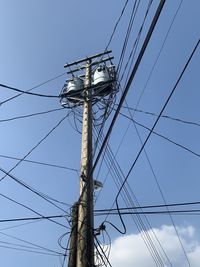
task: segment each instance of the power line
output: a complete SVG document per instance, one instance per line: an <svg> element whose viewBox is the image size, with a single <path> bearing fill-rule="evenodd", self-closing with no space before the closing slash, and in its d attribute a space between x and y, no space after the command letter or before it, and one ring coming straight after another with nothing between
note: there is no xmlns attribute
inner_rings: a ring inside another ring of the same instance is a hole
<svg viewBox="0 0 200 267"><path fill-rule="evenodd" d="M57 129L60 124L69 116L70 112L62 118L47 134L33 147L31 148L21 160L17 162L18 163L14 165L9 171L5 173L5 172L6 171L2 170L5 174L0 180L1 182L8 174L9 173L15 169L19 164L23 162L23 160L31 154L44 140L46 140L47 137L56 129Z"/></svg>
<svg viewBox="0 0 200 267"><path fill-rule="evenodd" d="M192 125L200 127L200 123L195 122L182 119L173 117L168 115L162 115L161 118L164 118L179 122L190 125ZM151 115L155 117L158 117L158 114L152 112L146 111L143 110L130 107L121 106L123 107L121 108L133 110L135 112L143 113L144 114ZM115 105L117 105L116 103Z"/></svg>
<svg viewBox="0 0 200 267"><path fill-rule="evenodd" d="M119 112L128 92L134 77L136 73L143 56L145 52L147 46L150 40L152 34L157 22L165 2L165 0L161 0L153 19L151 25L147 34L144 42L134 66L128 82L124 90L117 109L112 120L109 128L105 137L102 145L94 163L93 168L93 172L96 167L100 157L106 144L111 133L114 125L119 114Z"/></svg>
<svg viewBox="0 0 200 267"><path fill-rule="evenodd" d="M35 194L46 201L47 202L54 206L60 210L64 212L66 212L65 210L61 208L57 205L48 199L52 199L54 201L53 199L38 191L28 185L16 177L15 177L8 172L7 172L3 169L0 167L0 170L10 177L11 178L16 182L25 188L31 191L31 192ZM40 215L42 214L37 214ZM0 195L2 195L1 193Z"/></svg>
<svg viewBox="0 0 200 267"><path fill-rule="evenodd" d="M119 209L120 213L120 215L136 215L140 214L151 215L169 215L169 213L175 215L179 214L180 215L196 215L200 215L200 209L184 210L176 210L152 211L138 211L134 212L134 211L121 212L121 209ZM98 216L104 216L108 214L111 215L115 215L119 216L119 212L118 211L112 212L109 211L109 214L108 212L102 213L96 213L93 215ZM118 230L121 234L122 232ZM116 230L116 227L115 228Z"/></svg>
<svg viewBox="0 0 200 267"><path fill-rule="evenodd" d="M50 98L59 98L59 96L57 95L46 95L37 93L33 93L28 91L24 91L20 89L13 87L2 84L0 84L0 88L1 87L12 90L12 91L16 91L21 93L35 96Z"/></svg>
<svg viewBox="0 0 200 267"><path fill-rule="evenodd" d="M160 118L160 117L165 109L167 105L175 91L180 81L188 66L191 60L192 59L195 52L199 45L200 41L200 39L199 39L194 48L181 73L170 94L167 99L156 120L148 135L143 144L137 156L128 172L120 189L115 199L118 207L117 200L122 189L134 167L144 148L152 133L158 122Z"/></svg>
<svg viewBox="0 0 200 267"><path fill-rule="evenodd" d="M33 253L38 254L51 256L55 256L59 257L60 255L61 254L56 254L44 252L42 252L31 250L19 248L17 248L6 246L0 245L1 248L3 248L15 250L20 251Z"/></svg>
<svg viewBox="0 0 200 267"><path fill-rule="evenodd" d="M107 50L112 40L117 28L120 21L125 11L127 5L129 1L130 0L126 0L125 4L124 5L120 15L115 25L112 33L109 40L107 45L105 49L105 52Z"/></svg>
<svg viewBox="0 0 200 267"><path fill-rule="evenodd" d="M157 266L163 266L160 252L159 250L154 243L154 241L151 236L148 232L148 229L151 229L152 234L155 238L157 242L157 243L162 250L169 264L169 266L173 266L172 265L167 255L158 239L145 215L143 215L145 221L143 221L143 217L139 214L135 214L135 216L131 215L132 218L137 228L140 233L143 240L148 250L155 262ZM107 157L110 161L110 170L114 170L116 174L112 175L112 171L111 173L111 177L112 176L118 188L119 188L125 176L122 171L115 157L117 157L115 156L110 148L109 144L107 144L107 146L105 150L104 149L104 154L103 159L105 160L107 166ZM135 195L130 187L128 183L128 189L127 190L126 185L125 185L123 194L122 196L125 203L127 207L131 205L134 205L134 203L128 191L128 190L129 189L133 195L134 198L137 204L135 205L140 205ZM112 224L112 225L115 229L121 233L125 233L121 231L117 228L117 227ZM118 185L115 181L115 175L118 179L119 180ZM125 225L123 224L125 230L126 231ZM105 213L106 217L109 215ZM126 204L129 202L131 204ZM122 222L123 223L123 220L121 220Z"/></svg>
<svg viewBox="0 0 200 267"><path fill-rule="evenodd" d="M0 193L0 196L20 206L38 215L42 217L46 217L44 216L40 213L29 207L11 198ZM66 228L66 226L58 222L51 219L52 218L47 218L47 220L61 226Z"/></svg>
<svg viewBox="0 0 200 267"><path fill-rule="evenodd" d="M139 5L141 1L138 1L138 4L137 1L138 0L135 0L135 2L133 4L131 15L129 22L129 23L126 34L122 49L120 56L120 57L117 68L118 75L119 75L121 67L122 67L122 64L124 59L125 53L127 46L130 35L132 28L137 12ZM135 5L137 4L137 6Z"/></svg>
<svg viewBox="0 0 200 267"><path fill-rule="evenodd" d="M45 166L53 167L67 170L73 171L77 173L78 175L78 171L77 169L65 166L53 164L42 162L31 160L24 159L23 162L31 163ZM14 157L0 154L0 157L8 159L16 160L21 161L22 159L23 158Z"/></svg>
<svg viewBox="0 0 200 267"><path fill-rule="evenodd" d="M164 39L162 43L161 47L159 51L155 61L151 69L148 77L144 87L141 93L137 102L136 107L137 108L145 91L147 87L148 83L149 82L153 72L159 59L164 47L170 32L175 21L181 7L183 0L181 0L177 9L170 25L168 29Z"/></svg>
<svg viewBox="0 0 200 267"><path fill-rule="evenodd" d="M118 197L132 170L136 163L144 148L152 133L158 122L160 118L160 117L165 109L167 105L175 91L180 81L188 66L191 60L192 59L195 52L199 45L200 41L200 39L199 39L194 48L181 73L170 94L167 99L158 116L146 139L141 148L137 156L128 172L128 173L116 197L116 201Z"/></svg>
<svg viewBox="0 0 200 267"><path fill-rule="evenodd" d="M62 253L60 253L51 249L45 247L31 242L20 238L12 235L0 232L1 235L11 238L24 243L27 244L31 245L31 247L29 245L29 248L40 249L40 250L44 250L50 252L56 253L57 254L62 255ZM23 245L15 244L15 245L19 246L24 247Z"/></svg>
<svg viewBox="0 0 200 267"><path fill-rule="evenodd" d="M198 157L200 157L200 154L197 153L193 151L185 146L180 144L165 136L157 132L153 131L152 132L152 133L171 143L185 150ZM141 127L147 129L145 130L151 131L151 128L148 127L140 123L126 115L120 112L120 116L121 115L126 118L128 119L137 125Z"/></svg>
<svg viewBox="0 0 200 267"><path fill-rule="evenodd" d="M118 214L122 223L124 225L121 214L119 210L118 198L127 180L133 169L141 154L145 147L145 146L149 139L160 118L163 112L166 107L179 83L193 56L199 44L200 40L198 40L192 52L183 69L180 75L171 92L166 101L157 118L155 122L143 144L139 152L127 174L117 194L115 198L115 202L118 210ZM184 253L189 266L191 266L191 265L187 256L186 252ZM121 106L117 107L119 108ZM120 109L116 109L118 110Z"/></svg>
<svg viewBox="0 0 200 267"><path fill-rule="evenodd" d="M156 120L148 135L143 144L139 152L127 174L116 196L115 200L117 208L118 209L119 209L118 200L118 198L126 182L134 167L142 152L153 131L157 124L160 118L160 117L165 109L179 83L193 56L196 50L197 49L200 42L200 39L199 39L194 48L182 71L170 94L167 99ZM188 264L190 265L190 264L187 257ZM121 216L120 213L119 211L119 216Z"/></svg>
<svg viewBox="0 0 200 267"><path fill-rule="evenodd" d="M164 204L167 204L163 193L160 185L157 178L154 170L147 153L145 148L144 147L144 152L149 165L155 181L160 193L163 200ZM186 257L189 264L190 265L186 252L181 239L176 227L172 216L168 208L169 207L166 207L169 216L175 231L177 237L180 244L182 250L185 256ZM133 122L136 132L140 141L141 145L143 144L142 139L137 128L136 124ZM132 120L133 118L133 116L129 108L128 110L131 117ZM128 106L127 101L125 101L125 102L128 108Z"/></svg>
<svg viewBox="0 0 200 267"><path fill-rule="evenodd" d="M25 221L38 220L57 218L64 218L67 216L65 215L51 215L53 216L48 216L32 217L19 218L5 219L0 219L0 223L11 222Z"/></svg>
<svg viewBox="0 0 200 267"><path fill-rule="evenodd" d="M12 226L8 227L0 228L0 233L1 231L10 230L11 229L20 227L35 223L39 222L39 220L37 221L31 221L24 223L19 224Z"/></svg>
<svg viewBox="0 0 200 267"><path fill-rule="evenodd" d="M33 87L29 89L26 91L24 92L29 92L48 83L57 79L65 75L67 73L65 72L52 78ZM0 101L0 105L2 105L20 96L24 94L22 91L21 93L20 93L16 95L1 102Z"/></svg>
<svg viewBox="0 0 200 267"><path fill-rule="evenodd" d="M120 83L122 81L127 68L128 68L128 66L131 59L131 61L130 66L128 72L125 84L126 84L127 81L130 73L132 64L137 50L137 46L138 47L141 36L145 23L146 20L152 4L153 0L149 0L149 1L142 24L140 28L137 36L134 43L130 54L126 64L123 72L120 79ZM120 70L118 67L119 72L121 71L121 67Z"/></svg>
<svg viewBox="0 0 200 267"><path fill-rule="evenodd" d="M157 208L170 207L187 206L196 205L200 205L200 201L196 201L192 202L184 202L178 203L164 204L154 205L150 205L135 207L137 206L131 207L127 207L119 208L119 211L120 210L124 211L125 210L136 209L134 210L141 209ZM118 209L114 208L110 208L112 209L98 209L93 211L96 212L104 212L113 211L117 211Z"/></svg>
<svg viewBox="0 0 200 267"><path fill-rule="evenodd" d="M46 111L34 113L29 114L25 115L23 115L15 117L5 119L1 119L0 122L1 123L7 122L20 119L28 118L40 115L47 114L58 111L66 109L64 108L57 108L59 109L54 109Z"/></svg>

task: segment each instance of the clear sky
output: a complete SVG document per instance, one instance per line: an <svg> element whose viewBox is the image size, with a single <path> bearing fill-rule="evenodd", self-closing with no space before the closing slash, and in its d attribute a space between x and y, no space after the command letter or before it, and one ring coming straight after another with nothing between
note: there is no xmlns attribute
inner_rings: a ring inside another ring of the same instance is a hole
<svg viewBox="0 0 200 267"><path fill-rule="evenodd" d="M22 0L1 0L0 30L1 34L0 51L0 83L26 91L65 72L64 64L104 51L123 8L125 1L104 0L100 1L88 0L84 1ZM138 206L133 197L133 192L141 206L163 204L163 197L167 203L175 203L200 201L199 193L200 183L199 179L200 125L188 124L166 118L160 118L155 131L196 153L196 155L152 133L146 147L146 153L153 169L154 175L143 151L128 179L130 198L129 206L133 203ZM200 2L196 0L167 0L126 99L129 107L158 114L163 106L200 36L200 22L199 18ZM54 203L68 212L70 207L79 197L79 177L81 136L75 128L73 115L59 125L26 159L64 166L73 169L69 170L25 162L20 163L11 173L26 184L58 200L69 204L69 206ZM8 171L18 162L4 157L22 158L68 113L66 109L22 119L3 121L11 118L61 108L58 98L44 98L24 94L1 105L0 122L1 141L0 158L0 168ZM55 220L67 228L44 220L22 225L23 222L0 222L0 258L4 267L61 266L62 257L15 250L19 249L33 250L32 245L18 240L21 239L63 254L57 240L66 233L61 243L66 248L69 223L64 218ZM172 219L167 215L148 215L148 224L144 216L142 219L146 226L146 233L150 235L157 249L162 251L159 242L170 260L163 259L167 266L184 267L188 266L197 267L200 253L199 215L174 215ZM29 210L12 202L10 198L45 216L63 214L63 212L7 176L0 183L0 220L38 216ZM134 222L138 218L128 215L123 217L128 234L123 236L107 224L107 231L113 242L110 259L113 267L132 266L156 266ZM175 92L163 114L186 121L200 123L199 115L200 83L199 66L200 50L198 47ZM128 119L120 115L113 129L109 144L124 175L128 172L141 147L134 124ZM140 0L135 2L139 5L130 34L119 78L124 69L143 21L148 4L152 2L143 29L134 60L137 56L143 42L159 1ZM95 204L95 209L103 209L111 207L118 191L115 182L118 175L109 173L105 161L98 172L101 160L93 176L103 182L107 178ZM109 46L114 57L113 64L118 64L132 10L135 0L128 3ZM59 95L65 81L70 76L64 75L37 88L33 92L44 94ZM136 121L150 128L157 117L136 111L133 115ZM1 87L0 99L1 103L17 93ZM107 219L119 228L123 229L118 216L111 215ZM137 126L140 138L144 141L149 131ZM95 218L95 227L98 227L105 217ZM121 112L130 117L129 111L123 107ZM120 207L126 207L121 196L119 202ZM110 122L109 118L105 125L105 134ZM126 79L120 83L123 91ZM138 100L145 87L145 90L138 105ZM37 252L51 253L50 251L37 250ZM119 91L116 104L122 95ZM81 129L81 124L77 121L78 128Z"/></svg>

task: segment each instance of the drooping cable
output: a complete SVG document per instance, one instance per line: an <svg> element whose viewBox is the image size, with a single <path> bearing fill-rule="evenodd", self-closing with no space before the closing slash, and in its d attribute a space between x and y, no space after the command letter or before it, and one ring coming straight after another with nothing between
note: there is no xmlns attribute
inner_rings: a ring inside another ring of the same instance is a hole
<svg viewBox="0 0 200 267"><path fill-rule="evenodd" d="M1 87L14 91L19 92L23 94L27 94L29 95L42 97L49 98L59 98L59 96L57 95L47 95L36 93L31 92L27 91L24 91L20 89L13 87L2 84L0 84L0 88Z"/></svg>
<svg viewBox="0 0 200 267"><path fill-rule="evenodd" d="M67 73L65 72L52 78L47 80L47 81L41 83L27 90L26 92L29 92L46 84L59 78L65 75ZM5 100L1 102L0 101L0 106L20 96L24 94L23 92L22 92L18 94Z"/></svg>

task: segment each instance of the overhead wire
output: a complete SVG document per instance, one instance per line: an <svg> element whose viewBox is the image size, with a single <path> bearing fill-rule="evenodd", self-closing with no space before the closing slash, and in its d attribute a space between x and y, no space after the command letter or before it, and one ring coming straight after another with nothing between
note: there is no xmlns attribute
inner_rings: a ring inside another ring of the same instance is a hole
<svg viewBox="0 0 200 267"><path fill-rule="evenodd" d="M144 42L137 59L131 74L130 77L130 78L123 92L123 94L120 100L117 110L114 115L109 128L107 132L103 143L97 156L93 166L93 171L91 172L94 172L94 168L95 169L103 150L105 146L112 131L114 125L117 118L122 105L129 90L131 84L138 68L141 61L145 52L147 46L157 22L165 2L165 0L161 0L159 5L155 14L152 22Z"/></svg>
<svg viewBox="0 0 200 267"><path fill-rule="evenodd" d="M10 172L14 170L19 164L37 148L56 128L69 116L70 112L68 112L53 128L30 150L29 151L25 156L12 167L9 171L5 171L4 169L0 167L0 170L5 174L0 180L1 181L7 176L8 176L14 180L14 181L31 191L35 194L39 196L54 206L63 211L65 211L64 210L54 203L47 198L44 194L42 195L41 193L34 189L29 186L19 179L10 174Z"/></svg>
<svg viewBox="0 0 200 267"><path fill-rule="evenodd" d="M25 226L30 224L34 224L38 222L40 222L40 220L36 221L38 220L34 221L31 221L24 223L17 224L13 226L8 227L0 228L0 231L4 231L9 230L11 229L20 227Z"/></svg>
<svg viewBox="0 0 200 267"><path fill-rule="evenodd" d="M64 218L67 216L65 215L50 215L52 216L48 216L32 217L17 218L7 219L0 219L0 223L11 222L25 221L36 220L40 220L59 218Z"/></svg>
<svg viewBox="0 0 200 267"><path fill-rule="evenodd" d="M11 238L24 243L27 244L32 245L30 246L33 246L28 248L32 248L46 251L54 253L60 255L62 255L62 253L56 251L45 247L34 243L23 239L17 237L9 234L7 234L0 232L1 235ZM21 246L23 245L15 244Z"/></svg>
<svg viewBox="0 0 200 267"><path fill-rule="evenodd" d="M46 81L39 84L31 88L26 91L25 92L29 92L46 84L59 78L67 74L66 73L65 71L64 73L63 73L52 78L47 80ZM25 93L23 92L22 92L18 94L5 100L1 102L0 101L0 106L8 102L9 102L14 99L24 94Z"/></svg>
<svg viewBox="0 0 200 267"><path fill-rule="evenodd" d="M124 13L126 8L129 1L130 0L126 0L126 1L121 11L121 13L115 25L112 33L108 42L106 46L105 51L107 50L113 38L119 23Z"/></svg>
<svg viewBox="0 0 200 267"><path fill-rule="evenodd" d="M186 120L180 118L176 118L172 116L166 115L162 115L161 118L165 118L168 119L182 123L190 125L192 125L200 127L200 123ZM144 114L151 115L155 117L158 117L158 114L151 112L139 109L133 108L129 106L128 108L125 106L124 106L121 108L128 109L129 109L135 112L143 113ZM115 105L117 105L116 103Z"/></svg>
<svg viewBox="0 0 200 267"><path fill-rule="evenodd" d="M148 5L146 10L145 15L143 19L142 24L139 30L136 38L133 44L133 46L130 53L127 61L122 74L121 73L121 77L119 77L122 66L123 65L117 67L119 80L120 84L123 79L125 74L128 67L129 66L128 74L127 75L125 84L126 84L130 73L137 50L141 37L145 24L146 20L150 10L151 6L153 2L152 0L149 0Z"/></svg>
<svg viewBox="0 0 200 267"><path fill-rule="evenodd" d="M137 12L137 11L139 7L139 5L141 1L139 0L138 3L137 2L137 0L135 0L135 2L133 4L132 10L128 26L126 33L125 39L123 45L119 60L117 68L117 72L119 75L122 66L125 54L125 53L127 46L130 35L133 25ZM137 4L137 6L135 5Z"/></svg>
<svg viewBox="0 0 200 267"><path fill-rule="evenodd" d="M34 146L26 153L24 157L15 164L7 173L9 173L13 171L17 166L23 162L23 160L27 158L41 143L46 140L49 135L56 129L57 129L60 124L69 116L70 112L68 112L67 115L66 115L60 120L59 121L43 138ZM9 174L5 174L1 179L0 177L0 181L1 181Z"/></svg>
<svg viewBox="0 0 200 267"><path fill-rule="evenodd" d="M2 84L0 84L0 88L1 87L14 91L19 92L23 94L27 94L29 95L42 97L49 98L59 98L59 96L57 95L47 95L36 93L31 92L22 90L17 88Z"/></svg>
<svg viewBox="0 0 200 267"><path fill-rule="evenodd" d="M157 246L154 242L150 236L148 230L147 232L147 228L152 229L146 217L142 218L139 214L136 214L136 218L135 219L132 215L132 218L138 230L152 257L155 262L159 262L159 264L156 263L157 266L164 265L160 262L162 262L161 257L160 259L159 253L156 247ZM129 188L124 187L124 192L122 196L123 199L126 204L127 208L129 206L128 203L130 203L134 206L134 203L128 190L128 188L133 196L134 200L139 206L139 203L129 184L127 184ZM114 166L116 161L118 167L115 170L117 177L118 175L119 182L116 184L119 189L123 179L124 175L115 158L112 160L112 164L110 167L111 171ZM123 233L120 229L110 222L107 221L109 220L104 219L104 222L108 223L113 226L116 230L122 234ZM161 247L168 260L169 264L171 262L170 261L167 256L161 245L162 244L159 244ZM126 230L125 225L123 221L123 228ZM159 243L157 237L155 236L156 239L158 243ZM108 213L106 217L109 215Z"/></svg>
<svg viewBox="0 0 200 267"><path fill-rule="evenodd" d="M30 191L44 200L60 210L64 212L66 212L66 211L51 201L52 200L56 202L58 202L58 201L50 197L45 194L41 193L40 191L36 190L32 187L25 183L23 181L16 177L12 175L8 172L4 170L4 169L0 167L0 171L1 171L7 175L13 180L22 186ZM60 200L59 203L61 203Z"/></svg>
<svg viewBox="0 0 200 267"><path fill-rule="evenodd" d="M187 206L200 205L200 201L194 201L192 202L182 202L172 203L153 205L145 205L136 207L136 206L128 207L124 207L118 208L123 211L123 210L136 209L134 210L141 209L158 208L174 207ZM116 211L119 209L115 208L109 209L111 208L107 209L97 209L93 211L96 212L103 212Z"/></svg>
<svg viewBox="0 0 200 267"><path fill-rule="evenodd" d="M18 251L28 252L31 253L43 255L54 256L59 257L60 255L61 254L56 254L44 252L37 251L25 249L12 247L0 245L1 248L10 249Z"/></svg>
<svg viewBox="0 0 200 267"><path fill-rule="evenodd" d="M156 263L157 266L163 266L161 256L160 258L160 253L156 247L157 245L153 243L156 241L152 241L152 236L151 238L147 229L152 229L146 217L144 221L139 214L135 214L136 218L132 217L132 218L146 245L153 259ZM125 176L122 171L113 154L112 155L112 151L108 144L107 149L107 153L105 153L103 158L110 169L111 170L111 175L114 181L115 181L115 176L118 177L119 182L116 179L116 186L119 188ZM129 203L134 204L126 186L124 186L124 194L122 194L123 199L126 204L127 207L131 205L127 203ZM162 250L166 258L170 265L171 267L172 265L166 253L163 249L162 246L156 236L154 232L153 234L154 236ZM113 226L116 230L122 234L123 233L120 229L110 222L108 222L105 218L104 223L105 221L108 223ZM128 187L132 194L137 204L139 205L139 202L138 202L128 183ZM110 164L106 162L109 160ZM148 225L147 227L145 221L146 221ZM124 224L123 228L126 229ZM113 170L115 174L112 174ZM117 167L114 165L117 164Z"/></svg>
<svg viewBox="0 0 200 267"><path fill-rule="evenodd" d="M20 202L13 199L1 193L0 192L0 196L20 206L38 215L39 216L44 217L46 216L44 216L40 213L29 207L21 203ZM52 218L47 218L47 220L53 223L61 226L66 228L67 226L60 223L51 219Z"/></svg>
<svg viewBox="0 0 200 267"><path fill-rule="evenodd" d="M180 148L181 148L190 153L198 157L200 157L200 154L195 152L189 148L175 141L170 138L167 137L162 134L159 133L155 131L152 131L153 134L156 135L169 142ZM140 123L134 119L128 116L121 112L120 111L120 115L122 115L124 117L128 119L137 125L149 131L151 131L151 128L148 127L143 124Z"/></svg>
<svg viewBox="0 0 200 267"><path fill-rule="evenodd" d="M168 207L166 205L166 209L168 213L170 219L173 226L179 243L184 255L185 256L187 261L190 267L190 263L188 258L187 255L185 248L181 239L178 231L173 218L170 211ZM154 170L151 162L145 148L144 149L144 153L150 168L153 175L154 179L159 191L161 196L164 203L164 204L168 204L167 203L162 190L159 182ZM137 135L142 146L143 144L143 142L139 132L136 125L133 121L133 116L130 110L128 109L128 110L135 128ZM126 100L125 99L125 103L127 107L128 108L128 104Z"/></svg>
<svg viewBox="0 0 200 267"><path fill-rule="evenodd" d="M56 168L63 169L71 171L76 172L78 176L78 169L73 168L65 166L59 165L43 162L31 160L23 159L23 162L31 163L40 165L45 166L54 167ZM0 154L0 157L8 159L21 161L22 159L23 158L14 157Z"/></svg>
<svg viewBox="0 0 200 267"><path fill-rule="evenodd" d="M32 117L41 115L46 114L47 114L58 111L63 110L65 109L63 108L56 108L58 109L53 109L46 111L45 111L34 113L29 114L25 115L18 116L10 118L4 119L0 119L0 123L9 122L15 120L28 118L32 118Z"/></svg>
<svg viewBox="0 0 200 267"><path fill-rule="evenodd" d="M157 63L160 57L165 45L171 30L173 26L177 16L179 12L183 2L183 0L181 0L179 3L178 8L177 8L172 20L167 31L161 46L159 50L158 54L154 62L149 74L146 82L144 88L143 88L136 105L136 109L138 107L142 97L145 91L150 80Z"/></svg>
<svg viewBox="0 0 200 267"><path fill-rule="evenodd" d="M189 58L186 63L179 77L172 90L165 103L160 112L158 117L152 127L151 130L145 140L139 152L129 170L121 186L115 198L115 202L118 210L119 208L118 199L122 189L132 171L144 148L152 133L152 132L156 126L163 112L171 98L175 91L182 77L194 54L200 42L200 40L199 39L191 53ZM187 256L187 254L185 254L188 265L191 266L190 262ZM121 215L119 211L118 213L121 219Z"/></svg>
<svg viewBox="0 0 200 267"><path fill-rule="evenodd" d="M130 65L129 68L126 79L125 84L127 83L133 62L138 48L141 37L145 24L149 12L152 4L153 2L153 0L149 0L147 8L142 24L140 28L137 36L135 40L131 51L123 72L119 80L120 84L122 81L128 67L128 65ZM121 68L120 68L118 72L118 76L119 76Z"/></svg>
<svg viewBox="0 0 200 267"><path fill-rule="evenodd" d="M128 178L134 167L145 146L158 122L160 118L160 117L165 109L170 100L174 93L178 85L190 62L193 57L193 56L199 45L200 41L200 39L199 39L191 53L184 67L175 84L163 106L158 116L151 129L151 130L145 140L139 152L127 174L126 177L123 182L120 188L120 189L117 194L115 200L118 208L119 208L118 205L117 201L121 191Z"/></svg>

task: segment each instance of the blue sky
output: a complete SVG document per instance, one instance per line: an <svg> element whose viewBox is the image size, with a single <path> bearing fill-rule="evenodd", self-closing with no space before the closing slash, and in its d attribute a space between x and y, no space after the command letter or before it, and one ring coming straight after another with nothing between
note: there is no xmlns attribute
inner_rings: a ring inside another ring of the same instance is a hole
<svg viewBox="0 0 200 267"><path fill-rule="evenodd" d="M124 5L125 1L91 1L65 1L1 0L0 30L1 34L0 51L0 83L26 90L66 72L63 64L104 51L114 27ZM183 0L156 65L148 82L144 93L137 109L158 114L172 89L199 37L199 12L200 4L198 0L189 1ZM153 134L145 148L167 203L199 201L199 158ZM45 136L66 114L66 109L44 115L0 123L1 141L1 155L21 158ZM77 172L23 162L11 174L38 190L71 205L79 198L79 178ZM62 123L42 144L29 155L27 159L70 167L79 171L81 136L74 128L72 116ZM199 70L200 52L198 48L164 113L173 117L199 123L199 100L200 94L198 86L200 81ZM177 9L181 1L167 1L164 7L156 27L126 99L129 106L135 108ZM58 238L67 232L65 228L47 221L41 221L5 230L2 229L18 225L21 223L0 223L0 241L23 244L1 233L8 234L48 248L56 251L63 252L57 242ZM133 124L124 117L119 116L112 133L109 144L115 154L123 137L123 141L116 157L123 172L127 173L141 146ZM128 180L129 184L141 205L164 204L154 179L144 153L143 152ZM60 108L59 100L26 95L23 95L0 106L1 111L0 120ZM156 131L199 154L200 148L199 141L200 127L161 118L156 127ZM24 188L7 176L0 184L0 193L24 204L44 215L60 215L62 212ZM16 265L22 266L60 266L60 261L58 257L13 250L0 246L0 256L5 267ZM198 255L200 238L197 230L200 222L198 216L174 216L173 218L188 253L193 267L197 267L194 255ZM113 52L114 64L118 64L134 1L129 1L109 47ZM0 219L31 217L36 215L0 196ZM150 224L165 245L165 240L171 240L171 221L169 216L148 216ZM109 174L96 204L95 208L110 208L118 191L110 174ZM142 0L131 32L122 68L124 69L138 31L140 27L148 4L148 0ZM36 89L33 91L45 94L59 95L67 75L63 76ZM149 11L136 55L140 48L159 1L154 0ZM138 231L129 215L124 218L128 235L136 235L131 246L137 245ZM137 111L134 115L135 120L151 128L156 118ZM180 259L176 259L170 250L169 255L177 266L187 266L179 243L174 249L180 253ZM0 157L0 167L7 171L15 165L16 161ZM0 102L16 94L13 92L1 87ZM107 229L113 241L118 243L119 233L108 226ZM98 179L103 181L107 173L107 167L103 163ZM108 218L121 229L121 223L116 215ZM137 128L143 141L149 132L139 127ZM114 251L111 258L115 267L114 255L119 252L114 243ZM104 218L95 218L95 227L98 227ZM58 222L68 225L65 219L59 219ZM126 206L120 197L120 206ZM110 119L106 123L105 130L109 127ZM127 109L122 109L123 113L129 115ZM117 104L122 94L119 92L117 99ZM67 239L63 239L63 245L66 246ZM125 81L121 83L123 89ZM98 175L96 170L94 177Z"/></svg>

